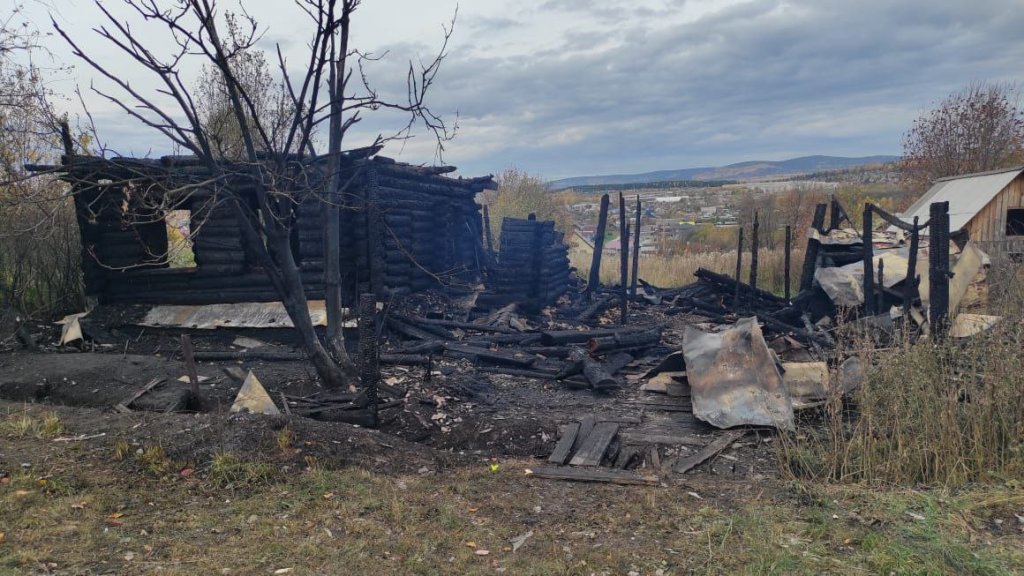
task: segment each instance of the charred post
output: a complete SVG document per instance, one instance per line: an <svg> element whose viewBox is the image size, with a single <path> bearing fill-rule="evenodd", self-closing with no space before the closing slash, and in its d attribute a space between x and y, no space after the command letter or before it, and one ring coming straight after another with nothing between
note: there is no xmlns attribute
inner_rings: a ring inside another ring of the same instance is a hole
<svg viewBox="0 0 1024 576"><path fill-rule="evenodd" d="M637 294L638 276L639 261L641 244L641 217L642 205L638 194L636 197L636 210L633 243L632 280L630 291L630 297L635 299Z"/></svg>
<svg viewBox="0 0 1024 576"><path fill-rule="evenodd" d="M939 340L943 337L948 326L950 265L949 260L949 202L944 202L930 204L929 294L929 322L932 334Z"/></svg>
<svg viewBox="0 0 1024 576"><path fill-rule="evenodd" d="M813 235L809 233L801 275L799 290L801 292L812 289L815 271L817 267L818 254L820 247L820 242ZM817 204L811 226L814 231L820 232L824 225L827 206L826 204Z"/></svg>
<svg viewBox="0 0 1024 576"><path fill-rule="evenodd" d="M755 212L752 228L751 243L751 267L750 274L751 300L751 304L753 307L753 294L757 291L758 269L759 233L759 220L758 213Z"/></svg>
<svg viewBox="0 0 1024 576"><path fill-rule="evenodd" d="M626 203L623 195L620 191L619 196L620 249L620 323L626 324L628 309L628 301L627 294L629 278L628 274L629 258L629 232L628 223L626 215Z"/></svg>
<svg viewBox="0 0 1024 576"><path fill-rule="evenodd" d="M608 194L604 194L601 198L599 216L598 222L595 234L592 263L585 295L587 300L590 300L595 289L599 286L600 280L600 268L607 222L607 218L610 200Z"/></svg>
<svg viewBox="0 0 1024 576"><path fill-rule="evenodd" d="M869 203L864 206L862 239L863 245L863 285L865 313L869 315L875 315L877 312L875 304L874 288L875 288L874 276L873 253L873 205Z"/></svg>
<svg viewBox="0 0 1024 576"><path fill-rule="evenodd" d="M792 240L792 229L790 225L785 226L784 251L784 297L787 302L790 301L791 293L790 288Z"/></svg>
<svg viewBox="0 0 1024 576"><path fill-rule="evenodd" d="M830 211L830 216L829 231L836 230L840 228L844 214L844 212L840 204L834 195L833 195L830 202L831 206Z"/></svg>
<svg viewBox="0 0 1024 576"><path fill-rule="evenodd" d="M738 307L740 300L740 287L742 284L741 272L742 274L742 258L744 246L744 228L739 226L735 278L736 282L733 300L734 305Z"/></svg>
<svg viewBox="0 0 1024 576"><path fill-rule="evenodd" d="M903 310L904 314L909 314L910 307L917 295L919 279L917 272L917 262L919 247L919 235L920 231L918 227L919 218L914 216L909 249L907 275L904 283L903 304Z"/></svg>
<svg viewBox="0 0 1024 576"><path fill-rule="evenodd" d="M879 259L877 273L878 280L877 289L877 297L876 310L880 313L885 312L884 299L884 292L885 288L884 281L884 260Z"/></svg>
<svg viewBox="0 0 1024 576"><path fill-rule="evenodd" d="M371 293L363 293L359 299L359 329L360 381L367 399L371 420L375 427L377 422L378 386L380 377L379 370L379 352L376 328L376 296Z"/></svg>
<svg viewBox="0 0 1024 576"><path fill-rule="evenodd" d="M485 203L482 208L483 212L483 222L485 239L485 243L489 259L494 259L494 251L490 217L488 207Z"/></svg>

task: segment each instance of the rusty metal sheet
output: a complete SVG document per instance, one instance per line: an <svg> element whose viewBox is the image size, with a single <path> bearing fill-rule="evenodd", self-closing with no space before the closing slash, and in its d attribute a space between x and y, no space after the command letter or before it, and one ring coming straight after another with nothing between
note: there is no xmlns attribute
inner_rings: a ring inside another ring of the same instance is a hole
<svg viewBox="0 0 1024 576"><path fill-rule="evenodd" d="M706 333L691 327L686 328L683 349L691 391L693 412L696 417L716 427L723 428L744 425L761 425L790 430L794 427L793 408L781 374L764 339L756 317L739 320L733 328L717 333Z"/></svg>
<svg viewBox="0 0 1024 576"><path fill-rule="evenodd" d="M140 325L154 327L171 327L197 329L238 328L294 328L282 302L253 302L247 303L201 305L158 305L148 311ZM314 326L327 326L326 308L324 300L308 301L309 314ZM345 327L356 327L355 320L350 320L345 322Z"/></svg>

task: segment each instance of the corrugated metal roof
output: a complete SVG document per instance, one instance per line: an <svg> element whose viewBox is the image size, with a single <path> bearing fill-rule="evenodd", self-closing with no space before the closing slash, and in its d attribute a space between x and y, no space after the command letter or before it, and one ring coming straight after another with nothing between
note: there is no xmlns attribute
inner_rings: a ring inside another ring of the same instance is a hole
<svg viewBox="0 0 1024 576"><path fill-rule="evenodd" d="M950 230L955 231L962 228L990 202L994 199L999 192L1024 171L1024 167L946 178L937 181L928 191L900 217L909 223L916 215L921 223L928 220L930 203L949 201L950 223Z"/></svg>

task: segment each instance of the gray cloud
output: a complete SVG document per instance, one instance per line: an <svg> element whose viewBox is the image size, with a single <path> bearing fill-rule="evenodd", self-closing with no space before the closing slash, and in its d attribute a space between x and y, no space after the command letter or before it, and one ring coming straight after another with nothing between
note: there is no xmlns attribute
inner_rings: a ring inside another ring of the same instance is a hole
<svg viewBox="0 0 1024 576"><path fill-rule="evenodd" d="M548 177L662 169L809 154L870 154L899 152L899 139L914 117L945 95L974 80L1024 81L1024 44L1018 41L1024 22L1019 0L956 2L869 0L742 0L714 6L703 0L623 0L598 3L581 0L534 0L508 8L483 2L465 7L430 101L434 109L452 120L458 111L461 132L444 157L467 173L494 172L513 164ZM440 42L440 25L450 15L440 7L433 20L422 24L423 33L365 48L390 56L368 68L382 94L402 98L407 61L432 57ZM431 162L434 149L427 134L419 132L414 139L385 152L412 162ZM379 133L390 133L401 119L387 114L367 117L353 134L349 144L359 145ZM109 127L98 117L102 128L136 147L140 140L126 126ZM297 38L269 23L269 38Z"/></svg>
<svg viewBox="0 0 1024 576"><path fill-rule="evenodd" d="M612 33L584 29L567 31L561 44L524 58L454 51L434 95L436 108L460 111L462 137L452 147L448 158L470 171L493 171L512 163L551 177L587 173L644 170L798 154L854 154L899 153L899 138L915 115L950 91L975 80L1019 80L1024 44L1010 40L1024 27L1024 13L1010 0L949 6L922 0L894 3L883 0L859 2L754 0L714 12L691 22L654 27L646 19L623 19ZM590 3L566 1L546 3L549 9L584 11ZM486 141L489 133L502 134L502 142Z"/></svg>

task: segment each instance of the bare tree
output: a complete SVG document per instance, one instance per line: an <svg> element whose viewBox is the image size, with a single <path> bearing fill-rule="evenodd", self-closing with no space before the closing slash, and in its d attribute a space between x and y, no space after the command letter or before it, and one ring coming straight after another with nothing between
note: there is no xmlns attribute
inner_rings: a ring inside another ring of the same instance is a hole
<svg viewBox="0 0 1024 576"><path fill-rule="evenodd" d="M78 246L73 207L66 196L66 185L52 177L32 178L25 170L23 161L38 162L49 160L59 154L60 140L55 129L59 122L46 81L54 72L34 65L34 57L40 50L40 33L24 19L20 6L16 5L0 15L0 317L10 310L21 316L61 312L81 305L81 295L78 266Z"/></svg>
<svg viewBox="0 0 1024 576"><path fill-rule="evenodd" d="M1014 85L1000 83L982 83L971 85L946 97L932 110L918 118L903 138L903 159L901 165L901 178L905 186L915 192L925 191L932 181L939 178L1002 168L1024 161L1024 112L1019 105L1019 96Z"/></svg>
<svg viewBox="0 0 1024 576"><path fill-rule="evenodd" d="M406 98L396 102L380 96L371 84L363 64L374 57L349 47L351 17L360 5L360 0L295 0L293 6L310 21L309 53L301 79L291 77L280 47L276 55L291 111L279 125L260 112L258 88L245 83L238 55L255 50L260 31L253 17L239 15L232 26L220 18L216 0L122 0L132 21L118 19L101 0L94 4L106 19L96 32L158 82L158 93L147 93L91 53L54 22L54 26L78 56L115 86L115 92L96 91L132 117L193 154L211 175L201 186L215 188L236 214L246 250L265 272L293 322L305 350L324 384L331 387L350 385L356 376L342 340L340 272L338 265L340 214L345 189L353 177L343 174L345 158L341 151L345 135L365 112L384 109L405 113L408 121L389 137L378 137L377 143L406 135L419 122L437 138L439 150L454 131L424 103L443 59L452 28L444 28L444 43L437 56L426 64L408 65ZM309 316L306 295L289 240L297 205L313 196L325 204L325 287L328 315L328 348L318 339ZM184 62L198 56L220 80L241 144L237 159L226 158L208 124L195 94L183 80ZM132 25L156 22L177 48L172 55L164 58L151 48L151 37L138 35ZM255 195L255 207L228 183L241 179ZM316 131L327 124L327 153L317 156ZM171 108L158 103L161 99L173 102Z"/></svg>

